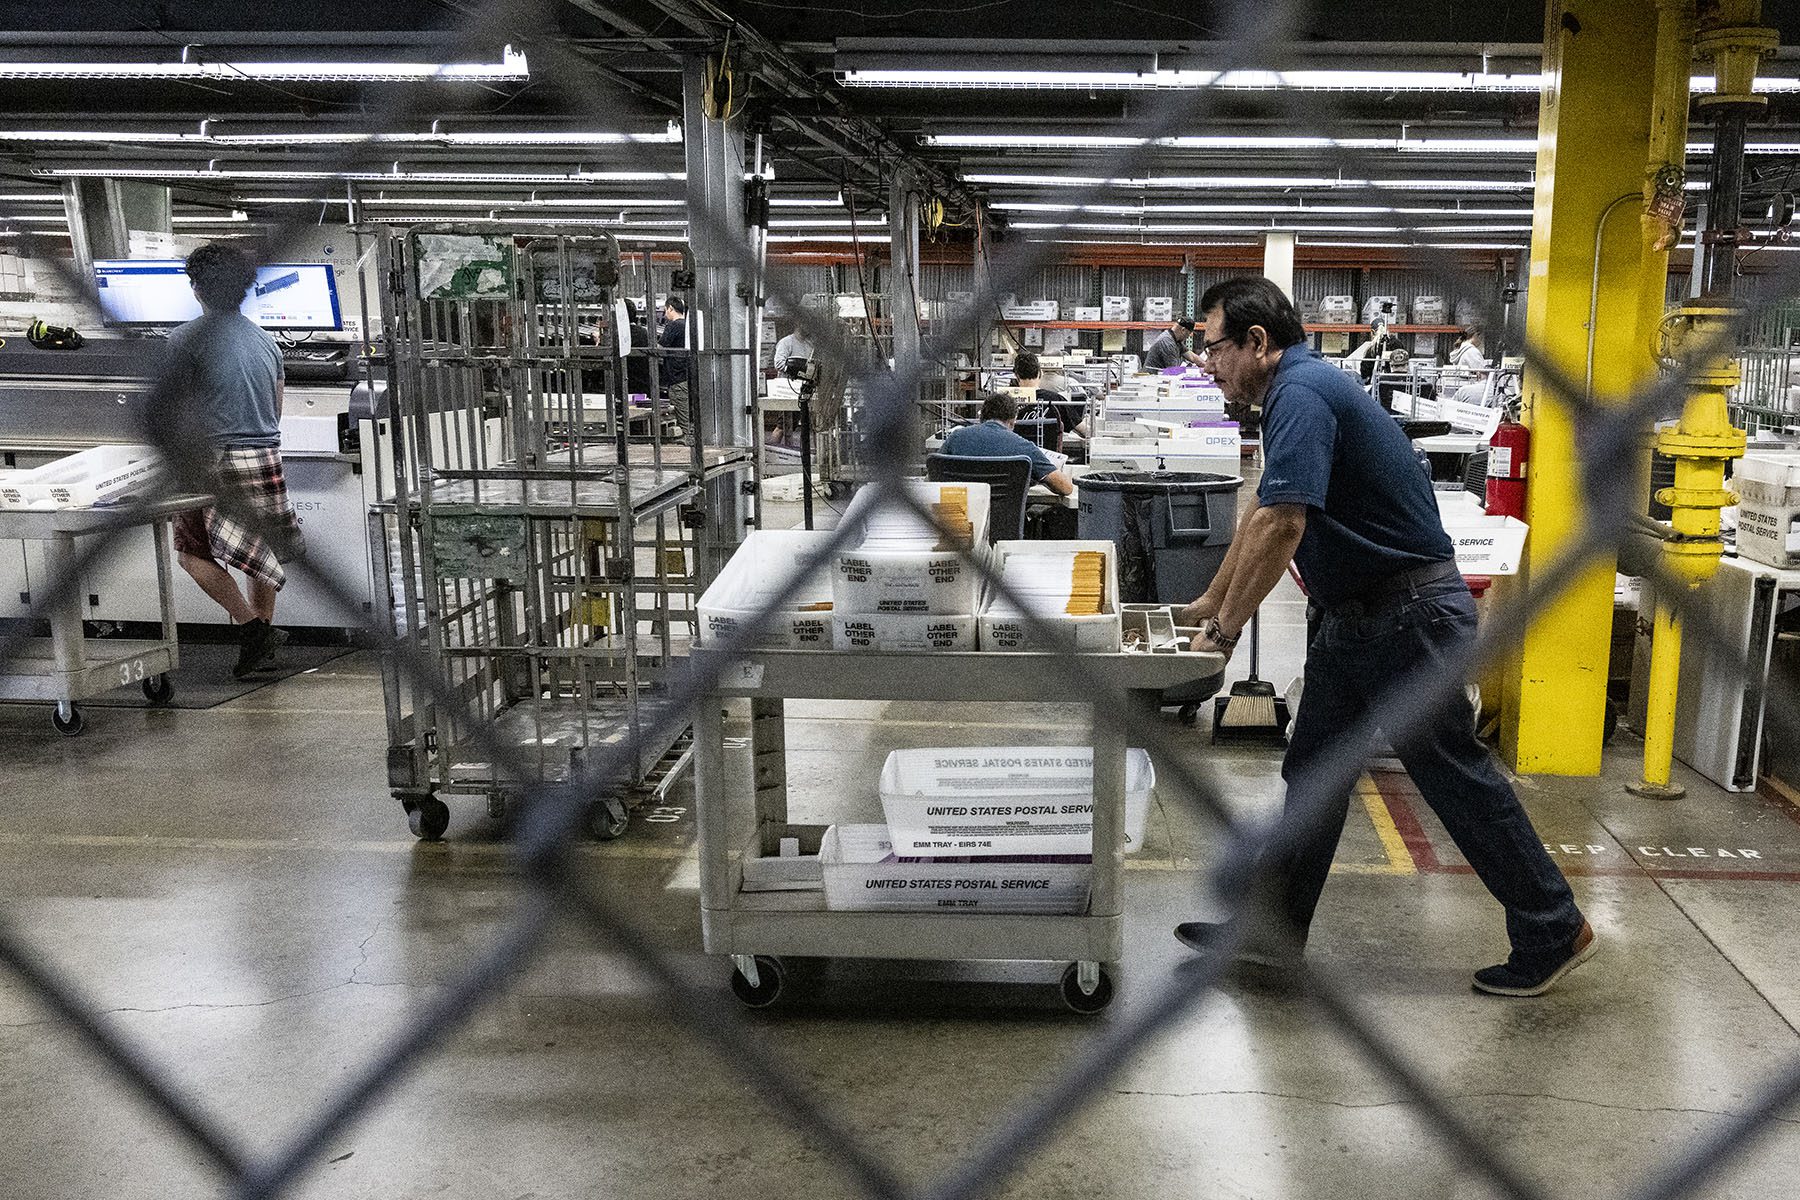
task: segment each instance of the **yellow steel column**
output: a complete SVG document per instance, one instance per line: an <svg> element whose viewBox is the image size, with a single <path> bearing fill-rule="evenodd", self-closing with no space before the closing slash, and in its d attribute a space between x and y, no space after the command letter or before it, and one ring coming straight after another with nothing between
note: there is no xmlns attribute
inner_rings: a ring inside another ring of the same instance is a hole
<svg viewBox="0 0 1800 1200"><path fill-rule="evenodd" d="M1527 340L1577 386L1590 377L1595 399L1620 398L1650 377L1653 367L1638 321L1647 255L1636 221L1656 98L1658 7L1638 0L1552 0L1547 6L1534 220L1527 297ZM1526 773L1597 775L1600 765L1613 602L1614 558L1599 560L1535 621L1507 666L1501 726L1501 749L1515 769ZM1546 388L1541 372L1526 372L1522 419L1532 429L1527 508L1530 536L1522 574L1498 599L1516 602L1524 582L1548 569L1583 532L1587 516L1571 411Z"/></svg>

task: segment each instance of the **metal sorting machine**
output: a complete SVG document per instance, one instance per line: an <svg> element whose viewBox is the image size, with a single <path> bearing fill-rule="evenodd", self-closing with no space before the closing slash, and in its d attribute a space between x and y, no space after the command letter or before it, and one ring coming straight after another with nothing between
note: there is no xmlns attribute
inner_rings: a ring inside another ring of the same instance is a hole
<svg viewBox="0 0 1800 1200"><path fill-rule="evenodd" d="M442 837L450 818L446 795L482 796L496 818L528 787L572 779L599 750L641 737L693 631L696 582L694 532L705 524L699 506L707 480L753 467L747 447L703 445L695 415L649 400L634 412L624 367L631 345L621 299L688 292L695 277L686 251L625 249L612 237L431 227L382 228L380 258L390 350L387 418L375 440L392 451L376 469L384 492L369 512L369 535L382 602L397 637L432 660L457 702L442 705L387 660L383 672L389 734L389 783L419 837ZM632 802L666 784L684 761L680 727L660 739L641 739L628 779L590 805L590 830L603 838L624 832ZM735 352L650 349L650 397L668 355ZM511 751L505 764L492 752L495 741Z"/></svg>
<svg viewBox="0 0 1800 1200"><path fill-rule="evenodd" d="M0 467L21 469L37 467L83 449L144 441L143 405L160 368L163 342L151 337L93 337L78 351L38 350L17 338L0 347ZM355 588L358 607L369 607L370 566L363 526L365 497L359 429L357 391L348 380L305 380L291 357L280 418L283 470L290 496L307 537L309 558ZM146 530L126 532L81 583L80 617L93 621L159 623L163 617L156 551ZM0 619L27 615L33 583L48 579L36 545L0 535ZM340 628L358 624L355 613L348 616L301 572L292 572L279 604L280 624L290 627ZM226 614L197 588L179 579L170 597L176 621L226 625ZM306 354L344 353L341 346L320 344Z"/></svg>
<svg viewBox="0 0 1800 1200"><path fill-rule="evenodd" d="M775 1002L786 982L781 956L953 960L1045 961L1067 963L1060 982L1064 1002L1080 1013L1098 1012L1114 994L1110 968L1121 959L1123 938L1122 857L1128 724L1154 721L1161 692L1222 673L1224 660L1217 654L986 652L859 653L797 650L693 651L695 669L720 672L718 688L695 705L694 729L703 940L706 952L732 956L735 993L753 1007ZM745 889L745 861L776 857L784 837L817 852L826 827L789 824L784 702L790 700L1042 703L1044 681L1059 663L1075 666L1097 686L1087 694L1090 705L1108 705L1122 688L1135 711L1130 722L1093 721L1093 839L1094 853L1087 906L1075 913L978 913L946 911L856 911L828 908L820 891L754 891ZM751 699L752 822L744 842L743 797L728 784L721 703L734 697Z"/></svg>

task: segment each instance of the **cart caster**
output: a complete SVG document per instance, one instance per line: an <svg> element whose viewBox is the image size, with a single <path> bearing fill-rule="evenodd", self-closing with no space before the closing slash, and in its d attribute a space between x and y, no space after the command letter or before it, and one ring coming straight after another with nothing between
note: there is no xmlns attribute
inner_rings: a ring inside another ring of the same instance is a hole
<svg viewBox="0 0 1800 1200"><path fill-rule="evenodd" d="M768 956L733 955L734 969L731 979L732 989L740 1001L750 1008L763 1008L773 1004L781 994L785 978L783 969L778 959Z"/></svg>
<svg viewBox="0 0 1800 1200"><path fill-rule="evenodd" d="M1179 706L1178 719L1181 724L1191 727L1196 726L1201 706L1196 704L1186 704Z"/></svg>
<svg viewBox="0 0 1800 1200"><path fill-rule="evenodd" d="M591 804L588 815L588 829L594 837L602 841L614 840L625 832L629 824L629 813L622 802L614 797Z"/></svg>
<svg viewBox="0 0 1800 1200"><path fill-rule="evenodd" d="M433 796L425 796L416 799L402 800L407 813L409 829L415 836L424 841L441 840L448 828L450 817L447 805Z"/></svg>
<svg viewBox="0 0 1800 1200"><path fill-rule="evenodd" d="M79 708L71 702L58 702L52 712L51 718L54 728L65 737L74 737L79 735L85 730L85 716Z"/></svg>
<svg viewBox="0 0 1800 1200"><path fill-rule="evenodd" d="M142 685L143 694L150 703L156 705L166 705L172 700L174 693L173 683L167 673L161 673L143 680Z"/></svg>
<svg viewBox="0 0 1800 1200"><path fill-rule="evenodd" d="M1074 1012L1086 1015L1098 1013L1107 1007L1113 999L1114 989L1110 974L1099 963L1072 963L1066 968L1061 981L1061 992L1064 1003Z"/></svg>

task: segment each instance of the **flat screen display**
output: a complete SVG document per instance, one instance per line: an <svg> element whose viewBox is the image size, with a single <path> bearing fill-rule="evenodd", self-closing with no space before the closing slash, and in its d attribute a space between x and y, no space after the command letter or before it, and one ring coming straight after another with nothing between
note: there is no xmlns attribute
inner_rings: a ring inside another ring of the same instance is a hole
<svg viewBox="0 0 1800 1200"><path fill-rule="evenodd" d="M190 286L182 260L97 260L93 266L102 315L108 325L155 326L179 325L200 316L202 309ZM273 331L325 331L342 329L341 313L333 270L328 264L274 264L258 267L256 282L246 295L241 312L263 328Z"/></svg>

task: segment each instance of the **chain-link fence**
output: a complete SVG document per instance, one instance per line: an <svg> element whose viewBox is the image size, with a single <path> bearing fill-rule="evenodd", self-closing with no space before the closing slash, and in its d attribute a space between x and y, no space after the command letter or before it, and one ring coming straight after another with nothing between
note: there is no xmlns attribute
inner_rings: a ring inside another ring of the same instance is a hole
<svg viewBox="0 0 1800 1200"><path fill-rule="evenodd" d="M1138 1052L1201 1003L1268 902L1267 865L1324 819L1353 784L1377 728L1398 744L1462 687L1471 672L1520 641L1528 625L1580 575L1618 549L1635 527L1631 464L1648 422L1678 408L1692 379L1672 373L1627 396L1593 397L1535 345L1523 353L1542 394L1573 416L1580 434L1587 528L1557 562L1535 565L1522 596L1490 616L1468 662L1422 665L1308 772L1291 780L1281 818L1263 827L1235 817L1217 777L1190 766L1179 728L1135 723L1126 694L1089 674L1076 653L1052 657L1042 669L1044 690L1091 700L1095 718L1157 756L1163 798L1186 804L1220 830L1222 853L1209 884L1232 912L1216 954L1135 1000L1094 1035L1075 1063L1005 1118L995 1136L934 1184L914 1190L864 1132L850 1126L756 1035L722 988L697 987L680 968L680 959L576 867L571 853L591 801L630 779L641 745L663 741L720 682L701 669L687 674L646 710L638 737L602 749L573 776L527 789L511 847L528 889L505 932L470 961L283 1146L245 1146L183 1083L179 1068L126 1039L57 964L57 947L34 944L0 922L0 960L223 1176L238 1197L286 1195L331 1143L512 982L558 922L570 923L643 974L661 1007L761 1095L773 1116L804 1132L869 1196L957 1198L991 1194L1101 1092ZM996 250L982 237L986 284L969 311L932 329L917 358L874 369L854 361L873 455L869 466L884 503L911 506L923 520L933 519L899 483L919 468L918 386L933 363L971 342L982 312L1057 254L1049 242L1009 241ZM1546 1196L1382 1033L1332 972L1310 963L1299 981L1321 1020L1342 1033L1407 1100L1460 1163L1503 1196ZM1800 1092L1800 1060L1781 1066L1743 1111L1621 1189L1637 1200L1682 1196L1722 1169ZM220 511L259 531L266 523L240 496L220 487L209 455L167 435L184 401L172 379L160 376L150 388L148 434L166 459L162 495L213 493ZM1134 126L1144 143L1121 146L1090 172L1099 180L1130 176L1156 152L1155 140L1219 118L1216 92L1202 88L1157 95ZM534 72L567 114L606 125L607 85L574 48L546 35L529 45ZM479 6L436 47L448 63L467 50L556 26L550 0L502 0ZM1239 34L1215 69L1281 68L1296 4L1234 4ZM366 634L415 691L447 710L460 705L457 691L415 642L378 623ZM754 646L772 616L852 535L840 528L795 572L759 616L717 647L716 662ZM1483 295L1493 289L1413 227L1411 256L1443 295ZM89 538L75 561L32 598L34 616L65 600L118 534ZM823 348L839 343L831 324L807 308L775 267L764 287ZM346 627L363 622L356 587L303 559L292 565L338 604ZM375 131L429 115L423 90L371 106L367 126ZM1686 629L1746 670L1743 647L1729 645L1704 609L1687 607ZM1270 94L1312 125L1326 123L1329 95ZM502 768L521 753L473 720L469 729ZM725 215L698 199L689 205L692 228L714 232L732 227ZM1775 737L1800 739L1794 705L1775 703L1767 712ZM1800 270L1783 269L1761 289L1773 304L1800 291ZM1346 180L1371 178L1365 151L1329 151ZM327 169L356 169L382 151L350 142ZM260 250L264 261L280 261L299 224L276 230ZM0 666L21 652L24 622L0 639ZM1653 567L1660 593L1685 600L1687 587ZM1009 582L972 555L989 588L1009 596ZM1098 184L1068 197L1076 208L1097 198ZM1800 695L1800 681L1784 677L1771 692ZM757 257L745 246L740 265L755 271ZM530 764L520 761L513 777L532 778Z"/></svg>

